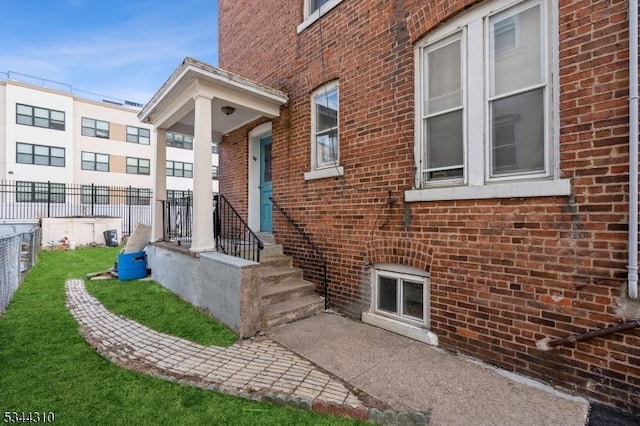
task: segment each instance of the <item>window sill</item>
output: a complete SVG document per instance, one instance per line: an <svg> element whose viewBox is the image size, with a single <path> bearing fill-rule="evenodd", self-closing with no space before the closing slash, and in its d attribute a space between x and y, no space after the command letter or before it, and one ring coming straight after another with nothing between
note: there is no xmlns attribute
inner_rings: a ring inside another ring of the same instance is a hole
<svg viewBox="0 0 640 426"><path fill-rule="evenodd" d="M438 339L437 335L430 331L416 326L388 318L380 316L370 312L362 312L362 322L408 337L415 340L435 346L438 346Z"/></svg>
<svg viewBox="0 0 640 426"><path fill-rule="evenodd" d="M344 170L342 166L336 166L338 167L333 167L314 170L307 172L305 172L304 177L305 180L313 180L333 177L344 176Z"/></svg>
<svg viewBox="0 0 640 426"><path fill-rule="evenodd" d="M534 197L557 196L566 196L571 194L571 187L569 179L526 181L502 183L488 184L481 186L468 186L442 187L412 190L405 191L405 202L411 202L450 200L482 199L503 198L519 198Z"/></svg>
<svg viewBox="0 0 640 426"><path fill-rule="evenodd" d="M326 4L322 5L319 9L310 14L302 23L298 25L297 29L297 33L299 34L315 22L322 16L329 12L332 9L344 0L329 0Z"/></svg>

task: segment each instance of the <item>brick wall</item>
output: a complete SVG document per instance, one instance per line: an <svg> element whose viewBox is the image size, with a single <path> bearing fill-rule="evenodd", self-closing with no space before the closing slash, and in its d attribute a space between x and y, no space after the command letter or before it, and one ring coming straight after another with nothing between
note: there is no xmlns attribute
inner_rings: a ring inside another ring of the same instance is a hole
<svg viewBox="0 0 640 426"><path fill-rule="evenodd" d="M405 203L404 194L414 183L414 43L432 29L475 2L453 0L444 2L347 0L298 35L295 28L302 20L302 1L291 2L264 0L259 11L249 1L220 0L220 67L288 92L290 100L281 117L273 122L274 197L322 249L328 264L331 305L357 318L370 304L369 264L377 262L401 263L431 272L431 327L444 347L455 348L501 366L607 403L640 410L640 331L629 331L550 351L537 350L535 343L544 337L561 337L640 316L638 303L626 301L628 142L627 2L559 0L560 161L561 177L571 179L571 196L532 198ZM331 79L340 80L340 160L345 177L304 181L310 160L310 92ZM246 128L225 137L221 149L221 192L233 192L246 213ZM274 209L274 234L320 289L321 273L316 255ZM385 202L390 195L396 201L390 206Z"/></svg>

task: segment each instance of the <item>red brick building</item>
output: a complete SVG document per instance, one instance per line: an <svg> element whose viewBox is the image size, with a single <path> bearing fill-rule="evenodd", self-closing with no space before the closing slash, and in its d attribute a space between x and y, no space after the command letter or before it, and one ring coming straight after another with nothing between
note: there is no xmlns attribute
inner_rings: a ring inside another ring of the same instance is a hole
<svg viewBox="0 0 640 426"><path fill-rule="evenodd" d="M220 190L245 214L252 227L271 232L322 293L322 271L318 257L282 212L292 219L321 251L327 263L329 306L349 315L451 349L457 349L494 364L603 402L635 410L640 409L640 329L631 329L545 351L535 344L640 318L640 303L628 297L629 171L629 2L614 0L564 0L416 1L332 0L262 1L220 0L220 67L286 93L289 101L276 119L255 121L222 137ZM275 200L270 218L259 196ZM262 190L270 179L271 194Z"/></svg>

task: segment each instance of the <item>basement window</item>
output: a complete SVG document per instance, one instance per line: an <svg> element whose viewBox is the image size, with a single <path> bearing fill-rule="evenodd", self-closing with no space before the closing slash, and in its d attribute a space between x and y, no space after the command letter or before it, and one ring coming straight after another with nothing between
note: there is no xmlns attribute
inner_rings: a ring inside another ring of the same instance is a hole
<svg viewBox="0 0 640 426"><path fill-rule="evenodd" d="M372 295L370 311L362 313L362 321L364 322L425 343L434 345L438 345L438 338L433 332L429 331L430 311L430 302L429 277L427 272L406 265L381 263L374 265L371 273Z"/></svg>
<svg viewBox="0 0 640 426"><path fill-rule="evenodd" d="M380 315L392 317L400 320L423 325L427 323L428 317L427 290L428 282L427 277L410 274L399 273L381 269L376 269L374 285L375 301L374 312Z"/></svg>

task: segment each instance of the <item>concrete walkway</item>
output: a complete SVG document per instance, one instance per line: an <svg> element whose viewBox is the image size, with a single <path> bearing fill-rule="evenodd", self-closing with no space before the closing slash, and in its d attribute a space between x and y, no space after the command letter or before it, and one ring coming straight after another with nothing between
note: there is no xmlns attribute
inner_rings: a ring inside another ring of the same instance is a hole
<svg viewBox="0 0 640 426"><path fill-rule="evenodd" d="M335 315L325 313L270 330L269 337L369 394L398 410L431 410L430 424L438 426L514 426L559 426L584 426L588 413L588 404L583 398L572 398L520 376L511 375L507 377L501 371L463 356L457 356L436 348L366 324Z"/></svg>
<svg viewBox="0 0 640 426"><path fill-rule="evenodd" d="M388 424L426 425L429 417L421 412L392 411L387 405L361 392L354 392L348 383L330 374L272 340L263 337L241 341L229 347L203 346L193 342L158 332L124 317L111 313L96 299L87 292L83 280L71 279L66 282L66 306L77 321L86 340L104 357L125 368L146 373L191 386L204 388L242 397L323 413Z"/></svg>
<svg viewBox="0 0 640 426"><path fill-rule="evenodd" d="M241 341L229 347L208 347L152 330L138 323L110 312L86 291L83 280L68 280L66 286L68 308L79 324L84 337L98 352L118 365L189 385L324 413L333 414L388 424L455 426L459 425L532 426L546 425L583 426L586 420L588 405L585 400L573 399L499 375L497 370L386 331L332 314L322 314L274 329L265 337Z"/></svg>

